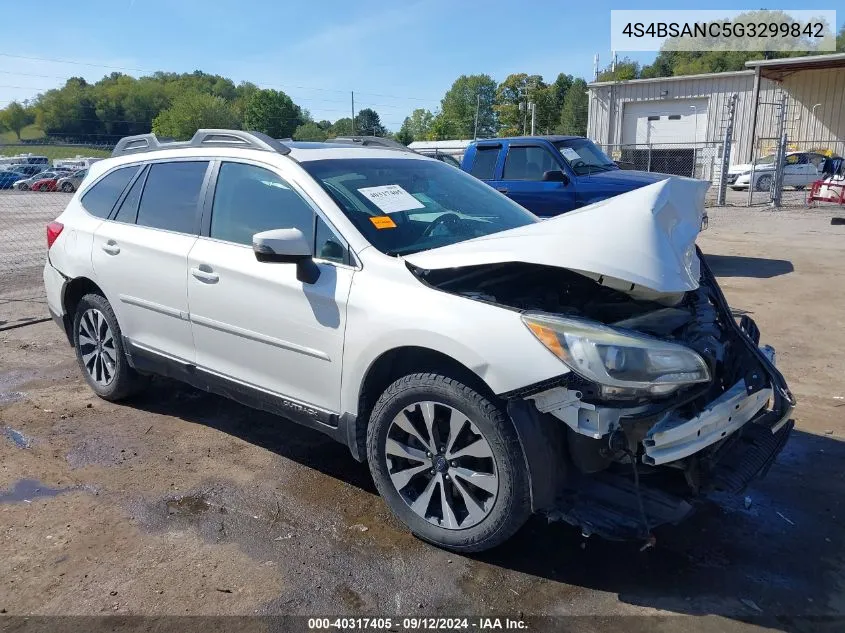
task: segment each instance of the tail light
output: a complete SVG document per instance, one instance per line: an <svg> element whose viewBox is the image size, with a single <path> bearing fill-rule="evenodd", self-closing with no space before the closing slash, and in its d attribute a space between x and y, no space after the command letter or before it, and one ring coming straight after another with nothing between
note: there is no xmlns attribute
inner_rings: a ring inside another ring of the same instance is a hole
<svg viewBox="0 0 845 633"><path fill-rule="evenodd" d="M59 222L53 221L47 225L47 245L48 249L51 248L56 239L58 238L64 228L63 224Z"/></svg>

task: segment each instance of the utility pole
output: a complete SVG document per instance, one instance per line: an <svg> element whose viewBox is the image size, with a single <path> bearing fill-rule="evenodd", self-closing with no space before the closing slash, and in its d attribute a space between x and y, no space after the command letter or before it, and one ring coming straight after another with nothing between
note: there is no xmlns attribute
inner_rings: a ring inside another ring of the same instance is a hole
<svg viewBox="0 0 845 633"><path fill-rule="evenodd" d="M526 102L520 101L518 106L519 112L523 113L523 135L526 135Z"/></svg>
<svg viewBox="0 0 845 633"><path fill-rule="evenodd" d="M531 136L535 135L536 108L536 103L532 102L529 105L531 113Z"/></svg>
<svg viewBox="0 0 845 633"><path fill-rule="evenodd" d="M479 113L480 107L480 91L477 95L477 104L475 116L474 131L474 140L478 139L477 138L478 128Z"/></svg>
<svg viewBox="0 0 845 633"><path fill-rule="evenodd" d="M728 172L730 164L730 158L736 108L736 105L738 97L737 93L733 93L727 103L727 121L724 132L722 148L722 160L720 168L719 187L717 201L718 206L724 206L726 199L726 195Z"/></svg>
<svg viewBox="0 0 845 633"><path fill-rule="evenodd" d="M355 132L355 116L354 95L354 91L352 91L351 94L351 110L352 114L351 118L352 124L352 133L354 136Z"/></svg>

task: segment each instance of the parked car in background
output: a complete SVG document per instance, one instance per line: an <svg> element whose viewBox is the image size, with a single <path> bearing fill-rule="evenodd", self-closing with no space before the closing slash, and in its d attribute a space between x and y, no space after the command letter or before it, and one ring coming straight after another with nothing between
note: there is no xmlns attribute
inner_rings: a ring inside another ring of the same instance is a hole
<svg viewBox="0 0 845 633"><path fill-rule="evenodd" d="M43 177L32 182L29 187L33 191L48 192L57 190L57 179L56 175L51 177Z"/></svg>
<svg viewBox="0 0 845 633"><path fill-rule="evenodd" d="M61 178L57 182L57 189L63 192L70 193L74 192L79 188L80 184L89 171L87 169L83 169L70 174L68 174Z"/></svg>
<svg viewBox="0 0 845 633"><path fill-rule="evenodd" d="M472 144L473 140L451 140L447 139L436 141L414 141L408 145L409 148L421 154L437 158L443 155L449 155L460 163L467 148Z"/></svg>
<svg viewBox="0 0 845 633"><path fill-rule="evenodd" d="M454 167L460 168L461 164L459 160L450 154L434 149L435 150L413 150L420 154L433 158L445 163Z"/></svg>
<svg viewBox="0 0 845 633"><path fill-rule="evenodd" d="M660 524L678 522L692 511L691 502L711 491L739 494L751 480L765 473L790 436L794 399L775 364L774 349L759 346L760 330L747 314L738 323L696 244L708 183L686 178L670 178L546 222L466 173L410 151L323 143L282 143L263 134L231 130L199 130L191 141L166 143L149 134L118 141L113 158L96 163L61 215L47 226L44 280L49 311L75 349L80 372L91 389L103 399L117 402L143 390L152 374L163 374L301 423L344 443L357 460L367 461L376 487L395 516L420 538L463 553L488 549L511 537L535 511L612 538L646 538ZM280 424L277 441L284 443L290 431Z"/></svg>
<svg viewBox="0 0 845 633"><path fill-rule="evenodd" d="M49 159L45 156L41 156L30 154L21 154L13 156L0 156L0 169L13 165L23 164L40 165L45 168L49 166Z"/></svg>
<svg viewBox="0 0 845 633"><path fill-rule="evenodd" d="M31 189L33 184L42 180L54 178L58 179L66 175L68 173L51 170L40 172L28 178L20 180L14 183L14 189L26 191Z"/></svg>
<svg viewBox="0 0 845 633"><path fill-rule="evenodd" d="M810 185L821 177L827 156L814 152L787 152L783 172L783 184L800 190ZM747 189L750 183L753 169L754 183L753 187L755 191L767 191L771 189L775 173L775 153L758 158L753 164L741 164L730 167L728 173L728 186L735 190Z"/></svg>
<svg viewBox="0 0 845 633"><path fill-rule="evenodd" d="M487 183L538 216L551 217L666 179L669 175L631 170L623 170L588 138L569 136L539 136L489 139L474 141L466 150L461 165L462 169Z"/></svg>
<svg viewBox="0 0 845 633"><path fill-rule="evenodd" d="M22 174L25 176L30 177L51 169L47 165L39 164L16 164L9 167L12 170Z"/></svg>
<svg viewBox="0 0 845 633"><path fill-rule="evenodd" d="M347 136L328 139L326 143L351 144L366 147L373 147L395 149L401 151L408 151L433 158L452 166L460 168L460 162L453 156L437 149L415 149L410 146L406 146L392 139L374 136Z"/></svg>
<svg viewBox="0 0 845 633"><path fill-rule="evenodd" d="M16 171L6 170L2 170L0 173L0 189L9 189L13 188L14 184L19 181L26 178L27 176Z"/></svg>

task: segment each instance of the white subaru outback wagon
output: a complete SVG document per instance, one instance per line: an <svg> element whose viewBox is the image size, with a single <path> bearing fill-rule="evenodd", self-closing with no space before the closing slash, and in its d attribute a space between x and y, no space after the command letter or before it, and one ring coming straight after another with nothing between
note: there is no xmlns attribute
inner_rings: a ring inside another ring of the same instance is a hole
<svg viewBox="0 0 845 633"><path fill-rule="evenodd" d="M790 435L794 400L751 318L737 322L695 242L701 224L706 183L675 177L543 222L483 182L444 163L407 151L326 143L284 143L259 133L201 129L190 142L161 142L152 134L120 140L112 158L95 163L63 213L47 227L48 256L44 276L50 310L75 349L84 378L99 396L116 402L140 392L153 374L166 375L312 427L348 445L353 458L368 462L377 488L397 518L422 539L458 551L478 551L504 542L536 511L610 538L648 538L653 527L682 520L710 490L737 493L768 469Z"/></svg>

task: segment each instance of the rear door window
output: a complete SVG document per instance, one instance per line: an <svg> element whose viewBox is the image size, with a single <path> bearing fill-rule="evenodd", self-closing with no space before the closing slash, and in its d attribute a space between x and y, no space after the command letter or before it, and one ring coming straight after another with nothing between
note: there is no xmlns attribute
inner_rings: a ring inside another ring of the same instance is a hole
<svg viewBox="0 0 845 633"><path fill-rule="evenodd" d="M208 161L176 161L151 164L141 198L137 216L137 224L153 228L191 234L196 232L199 199L205 175L208 165Z"/></svg>
<svg viewBox="0 0 845 633"><path fill-rule="evenodd" d="M109 173L90 188L82 197L81 201L82 205L88 212L97 217L104 218L108 217L120 196L139 169L138 164L129 167L119 168Z"/></svg>
<svg viewBox="0 0 845 633"><path fill-rule="evenodd" d="M483 180L490 180L494 179L496 162L499 154L500 146L478 146L476 152L475 158L471 170L471 174L477 178Z"/></svg>

